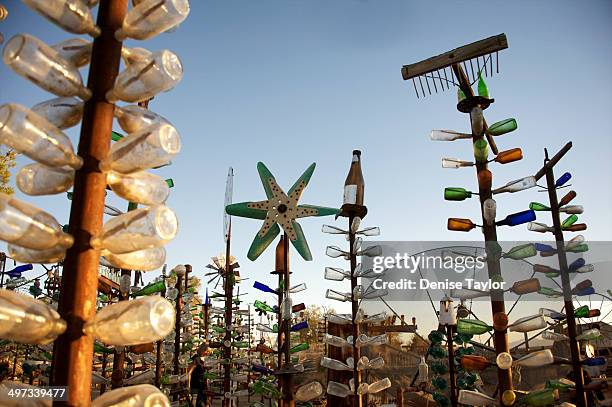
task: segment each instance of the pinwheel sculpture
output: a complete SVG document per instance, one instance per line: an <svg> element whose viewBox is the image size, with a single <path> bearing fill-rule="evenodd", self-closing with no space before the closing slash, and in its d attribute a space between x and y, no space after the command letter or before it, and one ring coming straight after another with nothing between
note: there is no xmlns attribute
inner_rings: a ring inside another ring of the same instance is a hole
<svg viewBox="0 0 612 407"><path fill-rule="evenodd" d="M286 194L277 183L273 175L263 163L259 162L257 167L267 198L263 201L235 203L226 206L226 212L231 215L263 220L265 222L255 237L249 249L247 256L252 261L256 260L277 236L280 232L280 225L293 245L301 256L308 261L312 260L312 256L301 226L297 223L296 219L305 217L334 215L339 213L340 209L310 205L298 205L299 200L314 171L316 164L311 164L289 190Z"/></svg>

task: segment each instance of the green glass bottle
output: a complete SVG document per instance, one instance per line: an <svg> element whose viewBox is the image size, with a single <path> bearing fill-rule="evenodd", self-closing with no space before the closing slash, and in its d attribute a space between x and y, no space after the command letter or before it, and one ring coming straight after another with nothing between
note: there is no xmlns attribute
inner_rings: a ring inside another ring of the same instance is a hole
<svg viewBox="0 0 612 407"><path fill-rule="evenodd" d="M204 372L203 376L205 379L214 380L218 379L219 377L216 373L208 371L206 372Z"/></svg>
<svg viewBox="0 0 612 407"><path fill-rule="evenodd" d="M497 136L505 134L513 131L517 129L517 123L514 118L510 118L497 122L496 122L489 126L486 132L490 135Z"/></svg>
<svg viewBox="0 0 612 407"><path fill-rule="evenodd" d="M589 308L586 304L575 309L574 314L575 317L578 318L584 318L588 316L589 312Z"/></svg>
<svg viewBox="0 0 612 407"><path fill-rule="evenodd" d="M488 88L480 72L479 71L478 77L479 75L478 84L478 95L485 98L489 99L489 93Z"/></svg>
<svg viewBox="0 0 612 407"><path fill-rule="evenodd" d="M458 87L457 96L458 102L460 102L465 99L466 99L466 95L464 93L461 89L462 88Z"/></svg>
<svg viewBox="0 0 612 407"><path fill-rule="evenodd" d="M450 401L448 397L437 392L434 392L432 395L434 400L437 404L440 407L449 407L450 405Z"/></svg>
<svg viewBox="0 0 612 407"><path fill-rule="evenodd" d="M482 321L478 320L466 319L459 319L457 323L457 333L463 334L476 335L480 335L490 331L494 328L488 325Z"/></svg>
<svg viewBox="0 0 612 407"><path fill-rule="evenodd" d="M436 346L431 346L428 351L431 356L436 359L441 359L447 357L447 351L442 347L438 345Z"/></svg>
<svg viewBox="0 0 612 407"><path fill-rule="evenodd" d="M143 296L148 295L150 295L162 292L166 289L165 284L166 283L162 280L148 285L137 291L132 294L133 297Z"/></svg>
<svg viewBox="0 0 612 407"><path fill-rule="evenodd" d="M215 333L225 333L225 328L221 326L215 325L212 328Z"/></svg>
<svg viewBox="0 0 612 407"><path fill-rule="evenodd" d="M480 138L473 143L474 155L476 162L481 163L483 163L487 161L488 157L488 145L485 139L481 138Z"/></svg>
<svg viewBox="0 0 612 407"><path fill-rule="evenodd" d="M547 380L544 388L551 389L568 390L574 388L575 388L575 384L573 381L566 379L563 378L559 379L555 379Z"/></svg>
<svg viewBox="0 0 612 407"><path fill-rule="evenodd" d="M305 350L307 350L309 347L308 343L301 343L297 345L296 345L291 348L290 349L290 353L294 353L299 352Z"/></svg>
<svg viewBox="0 0 612 407"><path fill-rule="evenodd" d="M112 354L114 353L114 349L106 347L99 343L95 342L94 343L94 352L97 353Z"/></svg>
<svg viewBox="0 0 612 407"><path fill-rule="evenodd" d="M468 198L472 198L472 192L468 191L464 188L458 187L447 187L444 191L444 199L454 201L462 201Z"/></svg>
<svg viewBox="0 0 612 407"><path fill-rule="evenodd" d="M527 243L529 244L520 245L512 248L506 253L501 257L508 258L516 260L519 260L535 256L537 255L537 251L535 245L531 243Z"/></svg>
<svg viewBox="0 0 612 407"><path fill-rule="evenodd" d="M261 311L265 313L274 313L274 309L267 304L258 300L256 300L254 304L255 309Z"/></svg>
<svg viewBox="0 0 612 407"><path fill-rule="evenodd" d="M278 389L271 383L269 383L259 380L253 384L253 391L258 395L272 399L278 400L280 397L280 393Z"/></svg>
<svg viewBox="0 0 612 407"><path fill-rule="evenodd" d="M567 249L568 252L579 253L588 251L589 249L588 245L586 243L582 243Z"/></svg>
<svg viewBox="0 0 612 407"><path fill-rule="evenodd" d="M440 377L436 377L432 379L432 385L437 389L441 391L445 391L448 387L448 383L444 378Z"/></svg>
<svg viewBox="0 0 612 407"><path fill-rule="evenodd" d="M550 209L550 207L538 202L531 202L529 205L529 209L536 211L549 211Z"/></svg>
<svg viewBox="0 0 612 407"><path fill-rule="evenodd" d="M431 366L431 371L439 375L443 375L447 373L448 369L446 365L441 363L432 363Z"/></svg>
<svg viewBox="0 0 612 407"><path fill-rule="evenodd" d="M526 404L534 407L554 405L556 400L559 398L559 393L558 389L550 389L546 389L535 391L531 391L521 400Z"/></svg>
<svg viewBox="0 0 612 407"><path fill-rule="evenodd" d="M555 298L560 297L564 294L560 292L548 287L541 287L538 291L539 294L544 295Z"/></svg>
<svg viewBox="0 0 612 407"><path fill-rule="evenodd" d="M232 346L236 348L243 349L247 348L249 347L249 343L246 341L234 341L233 343L232 341Z"/></svg>
<svg viewBox="0 0 612 407"><path fill-rule="evenodd" d="M428 338L433 345L437 345L442 343L444 339L444 334L441 332L436 330L432 330L428 336Z"/></svg>
<svg viewBox="0 0 612 407"><path fill-rule="evenodd" d="M562 222L561 227L563 229L569 228L571 226L578 220L578 216L574 214L568 217Z"/></svg>

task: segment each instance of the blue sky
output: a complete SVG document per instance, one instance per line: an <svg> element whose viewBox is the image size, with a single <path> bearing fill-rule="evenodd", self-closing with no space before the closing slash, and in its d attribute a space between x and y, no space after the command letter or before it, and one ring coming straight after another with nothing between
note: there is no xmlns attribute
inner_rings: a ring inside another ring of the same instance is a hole
<svg viewBox="0 0 612 407"><path fill-rule="evenodd" d="M557 171L571 170L578 203L586 207L580 219L588 224L587 240L612 240L612 166L612 140L607 119L612 109L612 24L612 4L607 1L576 2L572 1L462 1L442 2L381 0L191 1L192 13L177 31L144 42L128 41L127 46L141 46L152 50L169 49L180 55L186 71L183 80L174 90L155 97L149 108L172 121L182 136L183 150L171 166L157 172L176 180L168 205L175 210L181 223L179 236L168 247L168 264L190 263L200 276L211 256L223 251L222 212L225 178L229 165L235 167L234 201L257 200L265 198L255 167L263 160L283 187L288 188L311 162L318 164L302 202L338 207L353 148L361 148L369 214L363 224L381 226L383 240L480 240L480 233L460 234L446 231L446 219L453 216L479 218L477 201L444 202L442 195L444 186L462 186L474 190L477 183L473 169L442 170L441 156L471 159L471 146L467 142L435 143L427 139L430 129L470 130L467 116L456 111L453 90L417 100L410 82L402 81L400 67L492 35L506 33L510 48L500 53L500 74L487 82L495 103L484 113L489 122L515 116L520 129L497 139L500 149L523 148L523 161L493 168L495 186L532 173L542 165L544 146L555 152L570 139L575 145ZM309 218L301 221L315 259L310 263L292 255L293 282L306 281L309 291L295 299L322 305L325 288L347 289L322 279L324 266L338 264L323 256L326 244L344 244L341 239L320 233L321 224L334 220ZM10 14L0 27L6 39L24 30L52 45L70 36L15 0L3 1ZM245 256L260 222L235 218L233 252L240 260L243 275L272 284L273 250L269 250L253 263ZM2 66L0 70L0 103L16 102L29 106L53 97ZM533 190L497 198L499 215L525 210L530 201L546 199L543 194ZM69 205L64 196L24 198L56 216L61 223L68 219ZM537 239L523 227L499 229L500 240ZM431 316L408 305L402 312L424 318ZM111 196L109 203L121 207L127 204ZM76 145L78 128L68 131Z"/></svg>

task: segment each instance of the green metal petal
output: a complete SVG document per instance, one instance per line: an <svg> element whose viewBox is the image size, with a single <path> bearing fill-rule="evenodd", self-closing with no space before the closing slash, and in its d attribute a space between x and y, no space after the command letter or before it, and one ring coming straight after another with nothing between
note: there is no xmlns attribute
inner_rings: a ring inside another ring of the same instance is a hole
<svg viewBox="0 0 612 407"><path fill-rule="evenodd" d="M273 193L268 181L269 178L275 179L273 175L265 165L263 162L257 162L257 169L267 197L269 199L273 197Z"/></svg>
<svg viewBox="0 0 612 407"><path fill-rule="evenodd" d="M310 216L318 216L316 217L335 215L341 212L341 210L336 208L326 207L305 204L298 206L298 218ZM315 213L312 213L314 209Z"/></svg>
<svg viewBox="0 0 612 407"><path fill-rule="evenodd" d="M291 196L293 192L299 189L299 193L297 197L299 200L299 197L304 188L308 185L310 179L314 172L317 163L312 163L304 172L298 179L290 189L286 195Z"/></svg>
<svg viewBox="0 0 612 407"><path fill-rule="evenodd" d="M271 243L276 237L280 232L280 227L275 223L262 238L259 233L256 235L249 249L247 256L251 261L255 261Z"/></svg>
<svg viewBox="0 0 612 407"><path fill-rule="evenodd" d="M267 210L255 209L247 206L253 202L244 202L240 203L231 204L226 206L226 213L230 215L250 218L262 220L266 218Z"/></svg>
<svg viewBox="0 0 612 407"><path fill-rule="evenodd" d="M305 261L312 261L312 255L306 240L305 236L301 227L296 221L292 221L292 225L297 237L295 240L291 240L291 242L295 248Z"/></svg>

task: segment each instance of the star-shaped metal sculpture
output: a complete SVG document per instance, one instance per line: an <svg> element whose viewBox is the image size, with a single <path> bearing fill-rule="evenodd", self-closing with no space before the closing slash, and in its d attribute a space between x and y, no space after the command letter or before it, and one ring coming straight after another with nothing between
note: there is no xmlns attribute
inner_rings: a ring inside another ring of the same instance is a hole
<svg viewBox="0 0 612 407"><path fill-rule="evenodd" d="M293 245L301 256L308 261L313 259L301 226L296 222L297 218L334 215L340 212L340 209L310 205L298 205L298 202L314 171L316 164L311 164L289 190L287 194L279 187L273 175L263 163L259 161L257 168L268 200L253 202L245 202L227 205L226 212L231 215L264 220L264 223L250 246L247 256L252 261L256 260L280 232L280 224Z"/></svg>

